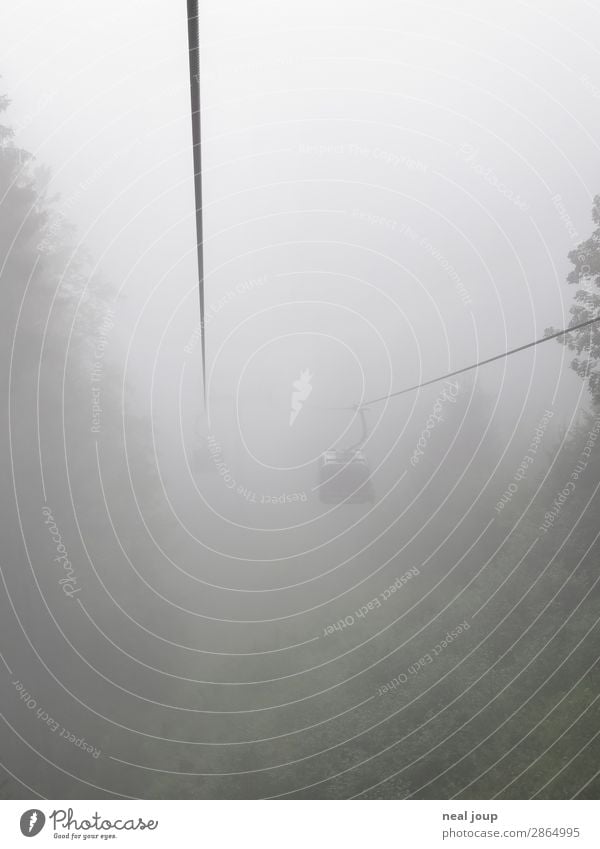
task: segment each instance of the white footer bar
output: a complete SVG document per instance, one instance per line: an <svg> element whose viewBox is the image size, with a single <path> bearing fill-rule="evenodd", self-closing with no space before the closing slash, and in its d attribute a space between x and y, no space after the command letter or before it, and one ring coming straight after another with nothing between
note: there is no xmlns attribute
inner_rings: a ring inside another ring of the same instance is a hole
<svg viewBox="0 0 600 849"><path fill-rule="evenodd" d="M415 849L434 849L438 847L513 847L591 849L600 847L600 804L596 801L331 801L171 801L69 801L0 801L0 846L4 848L73 844L90 846L205 847L209 849L239 849L246 846L268 849L371 849L375 846Z"/></svg>

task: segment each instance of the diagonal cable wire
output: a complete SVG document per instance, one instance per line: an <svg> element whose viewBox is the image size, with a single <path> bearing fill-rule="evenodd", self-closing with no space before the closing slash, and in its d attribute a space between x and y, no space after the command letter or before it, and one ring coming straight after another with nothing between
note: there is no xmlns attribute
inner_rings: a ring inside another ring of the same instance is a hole
<svg viewBox="0 0 600 849"><path fill-rule="evenodd" d="M462 368L406 388L371 400L359 405L361 407L367 407L385 400L402 395L432 384L466 372L525 350L545 342L559 337L593 324L600 321L600 315L593 318L548 335L536 340L488 358ZM345 408L348 409L356 409L356 406Z"/></svg>

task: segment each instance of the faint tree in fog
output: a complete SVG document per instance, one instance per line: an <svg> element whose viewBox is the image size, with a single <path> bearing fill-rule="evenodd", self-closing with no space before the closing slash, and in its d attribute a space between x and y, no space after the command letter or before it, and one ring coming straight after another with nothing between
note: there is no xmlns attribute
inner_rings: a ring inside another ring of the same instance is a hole
<svg viewBox="0 0 600 849"><path fill-rule="evenodd" d="M596 228L589 238L583 241L568 256L574 267L568 276L568 283L579 287L575 295L575 302L571 308L572 324L584 322L600 314L600 194L594 198L592 216ZM572 360L571 367L583 379L587 381L594 403L600 403L600 323L569 334L558 340L577 353L577 357Z"/></svg>

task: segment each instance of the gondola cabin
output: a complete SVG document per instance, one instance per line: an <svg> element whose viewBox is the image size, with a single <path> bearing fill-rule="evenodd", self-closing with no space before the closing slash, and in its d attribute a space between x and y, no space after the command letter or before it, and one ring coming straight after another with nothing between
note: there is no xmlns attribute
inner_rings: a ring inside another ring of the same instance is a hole
<svg viewBox="0 0 600 849"><path fill-rule="evenodd" d="M320 456L319 473L319 499L325 503L372 503L374 499L374 494L369 467L364 453L358 449L349 449L345 450L333 449L325 452Z"/></svg>

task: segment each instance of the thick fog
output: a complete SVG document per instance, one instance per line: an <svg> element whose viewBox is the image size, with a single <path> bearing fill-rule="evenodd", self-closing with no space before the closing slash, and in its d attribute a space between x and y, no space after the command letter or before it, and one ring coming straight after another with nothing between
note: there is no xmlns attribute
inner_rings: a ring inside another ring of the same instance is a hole
<svg viewBox="0 0 600 849"><path fill-rule="evenodd" d="M592 460L597 408L567 346L551 341L400 397L384 397L525 344L572 322L571 252L593 233L593 199L600 191L598 8L585 2L420 2L308 0L200 1L206 404L203 396L186 9L168 0L109 0L101 4L28 0L1 11L0 93L11 99L0 123L15 130L11 144L34 155L27 167L37 198L21 216L6 205L5 272L3 461L5 530L1 610L4 797L430 797L557 796L588 792L597 763L590 695L594 586L596 491L600 465ZM328 452L361 447L364 466L340 470L336 497L326 499L322 467ZM543 523L583 452L588 465L557 522ZM33 212L49 210L30 251L10 264ZM569 695L546 739L539 722ZM549 754L555 740L577 718L577 735ZM95 751L61 738L51 719Z"/></svg>

